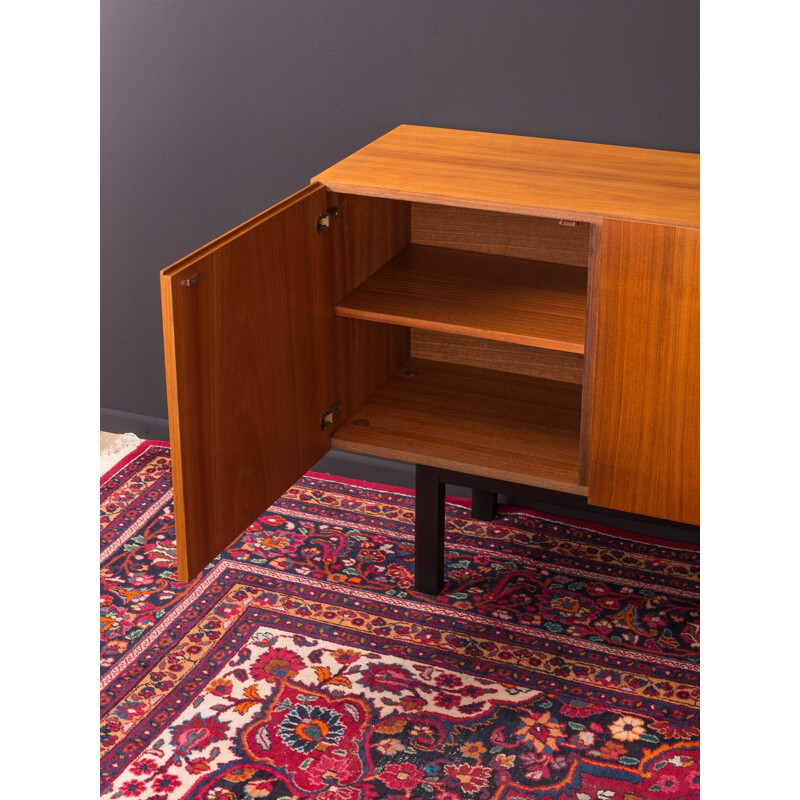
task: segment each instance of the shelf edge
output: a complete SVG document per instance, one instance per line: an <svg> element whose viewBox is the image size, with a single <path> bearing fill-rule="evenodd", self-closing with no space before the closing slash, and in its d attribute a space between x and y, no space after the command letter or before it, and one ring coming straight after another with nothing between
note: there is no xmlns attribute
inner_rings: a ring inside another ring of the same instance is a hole
<svg viewBox="0 0 800 800"><path fill-rule="evenodd" d="M432 324L429 320L351 308L340 303L335 306L335 315L340 317L402 326L418 329L465 336L478 339L511 343L548 350L585 355L585 343L568 342L493 330L486 330L449 323L436 322Z"/></svg>
<svg viewBox="0 0 800 800"><path fill-rule="evenodd" d="M531 476L527 474L482 467L477 473L475 464L448 459L409 453L401 450L351 441L339 437L338 432L331 436L331 448L353 453L376 456L409 463L435 467L470 474L475 474L508 482L557 491L584 497L588 496L588 488L577 483L577 468L575 483Z"/></svg>

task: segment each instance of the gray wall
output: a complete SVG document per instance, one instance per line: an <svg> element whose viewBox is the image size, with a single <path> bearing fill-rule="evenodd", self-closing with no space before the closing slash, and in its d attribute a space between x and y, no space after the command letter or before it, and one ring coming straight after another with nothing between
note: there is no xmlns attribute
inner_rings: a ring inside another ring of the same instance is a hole
<svg viewBox="0 0 800 800"><path fill-rule="evenodd" d="M313 175L397 125L409 123L698 152L699 148L699 3L680 0L338 0L331 2L248 0L103 0L101 7L101 231L101 424L107 429L166 439L166 413L158 273L162 267L305 185Z"/></svg>

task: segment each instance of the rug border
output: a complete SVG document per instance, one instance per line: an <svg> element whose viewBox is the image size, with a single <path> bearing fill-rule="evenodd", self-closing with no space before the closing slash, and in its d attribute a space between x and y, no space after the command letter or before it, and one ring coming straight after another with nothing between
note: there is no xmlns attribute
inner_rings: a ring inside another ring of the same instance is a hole
<svg viewBox="0 0 800 800"><path fill-rule="evenodd" d="M557 515L527 507L513 505L501 504L497 507L505 513L521 514L558 523L568 522L574 527L592 530L618 538L627 539L646 544L653 544L673 549L694 552L700 552L700 543L677 541L633 532L617 527L597 522L577 519L573 517ZM408 497L415 497L415 490L410 488L360 480L352 478L309 470L301 478L306 476L316 479L348 484L378 491L386 491ZM171 448L169 441L145 439L136 448L125 455L100 477L101 486L118 471L127 465L151 446L162 446L170 449L171 459ZM447 495L446 502L466 508L471 508L471 501L465 498Z"/></svg>
<svg viewBox="0 0 800 800"><path fill-rule="evenodd" d="M528 507L506 504L498 504L498 510L502 509L504 513L522 514L558 523L569 522L573 527L595 531L618 538L629 539L646 544L654 544L668 548L696 552L700 551L699 543L679 541L627 531L622 528L588 520L582 520L566 515L558 515ZM409 497L415 497L415 489L371 482L310 470L304 474L309 477L354 485L359 487L398 494ZM446 503L457 505L471 510L471 501L463 497L446 495Z"/></svg>

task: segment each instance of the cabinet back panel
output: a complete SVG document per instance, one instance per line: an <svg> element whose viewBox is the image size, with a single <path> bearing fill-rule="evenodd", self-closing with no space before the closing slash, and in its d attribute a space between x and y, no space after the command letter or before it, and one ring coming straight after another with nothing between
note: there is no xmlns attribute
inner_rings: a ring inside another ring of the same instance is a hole
<svg viewBox="0 0 800 800"><path fill-rule="evenodd" d="M411 240L416 243L491 254L510 256L584 267L588 267L591 224L582 221L574 226L561 225L557 219L552 219L430 204L412 203L411 208Z"/></svg>
<svg viewBox="0 0 800 800"><path fill-rule="evenodd" d="M578 384L583 383L584 365L583 355L515 344L417 329L412 329L411 334L411 355L417 358L496 370L516 374Z"/></svg>

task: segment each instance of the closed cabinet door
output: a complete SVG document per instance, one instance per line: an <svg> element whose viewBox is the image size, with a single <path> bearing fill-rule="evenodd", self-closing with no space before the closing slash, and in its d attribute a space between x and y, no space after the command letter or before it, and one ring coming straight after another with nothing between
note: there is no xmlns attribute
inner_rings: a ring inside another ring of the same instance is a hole
<svg viewBox="0 0 800 800"><path fill-rule="evenodd" d="M321 417L334 398L330 381L333 305L327 273L327 238L316 230L317 217L326 211L326 191L314 184L162 271L161 282L179 577L187 581L196 575L330 448L330 434L321 427Z"/></svg>
<svg viewBox="0 0 800 800"><path fill-rule="evenodd" d="M588 345L588 500L593 505L699 525L699 230L695 228L649 224L617 220L603 220L600 255L594 270L590 302L592 322Z"/></svg>

